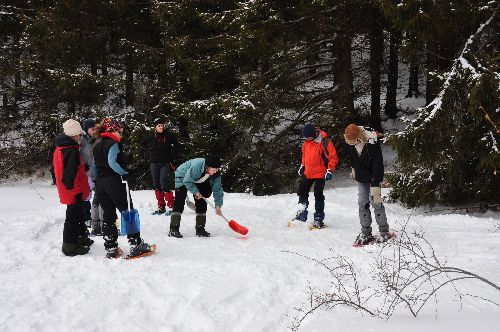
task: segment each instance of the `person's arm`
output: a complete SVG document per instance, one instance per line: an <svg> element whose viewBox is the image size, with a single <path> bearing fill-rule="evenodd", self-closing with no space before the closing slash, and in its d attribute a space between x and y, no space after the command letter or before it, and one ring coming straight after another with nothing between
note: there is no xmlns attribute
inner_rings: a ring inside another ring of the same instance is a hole
<svg viewBox="0 0 500 332"><path fill-rule="evenodd" d="M384 173L384 168L382 152L380 144L375 144L373 145L374 149L374 156L372 160L372 169L371 186L374 187L379 187L381 182L383 181Z"/></svg>
<svg viewBox="0 0 500 332"><path fill-rule="evenodd" d="M127 173L118 163L117 160L118 152L119 154L120 150L117 142L111 146L111 147L108 153L108 163L109 165L113 170L114 171L120 175L123 175Z"/></svg>
<svg viewBox="0 0 500 332"><path fill-rule="evenodd" d="M224 195L220 175L213 180L212 186L212 190L216 208L217 207L220 208L223 206L223 197Z"/></svg>
<svg viewBox="0 0 500 332"><path fill-rule="evenodd" d="M74 188L74 181L76 177L80 161L80 157L78 149L72 148L66 148L62 150L63 158L63 167L62 182L66 188L70 190Z"/></svg>
<svg viewBox="0 0 500 332"><path fill-rule="evenodd" d="M328 154L329 158L328 163L328 169L332 172L335 170L336 166L338 163L338 155L337 155L335 147L331 139L327 146Z"/></svg>

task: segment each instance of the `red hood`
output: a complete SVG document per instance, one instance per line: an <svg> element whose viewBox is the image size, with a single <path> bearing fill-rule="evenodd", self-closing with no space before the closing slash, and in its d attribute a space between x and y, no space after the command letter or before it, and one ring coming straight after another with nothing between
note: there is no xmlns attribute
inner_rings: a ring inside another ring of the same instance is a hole
<svg viewBox="0 0 500 332"><path fill-rule="evenodd" d="M110 133L106 132L101 134L101 137L105 138L107 138L105 137L110 138L117 142L120 142L120 138L115 135L112 133Z"/></svg>

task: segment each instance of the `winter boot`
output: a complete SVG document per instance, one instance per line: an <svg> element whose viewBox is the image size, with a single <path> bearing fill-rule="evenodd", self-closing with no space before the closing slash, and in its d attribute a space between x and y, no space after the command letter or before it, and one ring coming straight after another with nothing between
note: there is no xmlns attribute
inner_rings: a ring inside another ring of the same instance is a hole
<svg viewBox="0 0 500 332"><path fill-rule="evenodd" d="M80 246L89 247L95 242L87 236L82 236L78 238L77 241Z"/></svg>
<svg viewBox="0 0 500 332"><path fill-rule="evenodd" d="M131 246L130 250L130 254L129 257L133 257L138 256L144 253L151 251L151 246L143 241L143 240L139 238L137 244Z"/></svg>
<svg viewBox="0 0 500 332"><path fill-rule="evenodd" d="M392 236L390 232L380 232L379 236L377 236L376 241L377 243L381 243L386 242L390 239L391 239Z"/></svg>
<svg viewBox="0 0 500 332"><path fill-rule="evenodd" d="M325 217L325 215L324 211L316 211L314 214L314 219L313 226L317 228L323 228L325 225L323 221Z"/></svg>
<svg viewBox="0 0 500 332"><path fill-rule="evenodd" d="M89 247L82 246L76 243L67 243L63 242L62 247L62 251L64 255L69 256L84 255L88 253L90 249Z"/></svg>
<svg viewBox="0 0 500 332"><path fill-rule="evenodd" d="M177 212L173 212L171 215L170 231L169 232L168 236L171 237L181 238L183 237L179 231L181 218L181 213Z"/></svg>
<svg viewBox="0 0 500 332"><path fill-rule="evenodd" d="M299 221L306 222L307 220L308 213L306 204L299 203L298 206L296 215L294 219Z"/></svg>
<svg viewBox="0 0 500 332"><path fill-rule="evenodd" d="M354 243L354 244L359 245L365 245L373 241L374 239L374 238L371 233L367 233L361 232L357 237Z"/></svg>
<svg viewBox="0 0 500 332"><path fill-rule="evenodd" d="M210 237L210 233L206 232L205 228L206 222L206 214L204 213L198 213L200 214L196 214L196 227L195 225L196 232L196 236L201 237Z"/></svg>
<svg viewBox="0 0 500 332"><path fill-rule="evenodd" d="M92 227L90 235L93 236L101 236L102 234L102 222L99 220L93 220L92 223Z"/></svg>
<svg viewBox="0 0 500 332"><path fill-rule="evenodd" d="M121 249L117 247L114 247L110 248L106 248L106 258L111 259L119 258L123 253Z"/></svg>

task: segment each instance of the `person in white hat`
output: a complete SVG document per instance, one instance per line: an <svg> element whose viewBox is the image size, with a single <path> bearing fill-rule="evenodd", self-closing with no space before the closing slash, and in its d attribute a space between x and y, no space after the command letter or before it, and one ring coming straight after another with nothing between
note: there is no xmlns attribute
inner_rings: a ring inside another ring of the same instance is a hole
<svg viewBox="0 0 500 332"><path fill-rule="evenodd" d="M89 251L89 247L94 242L88 237L83 215L83 202L88 196L90 191L83 161L79 148L80 135L82 134L82 129L78 121L70 119L63 123L63 134L56 137L56 148L53 155L53 165L60 202L67 205L66 216L63 232L63 239L62 252L68 256L84 255Z"/></svg>

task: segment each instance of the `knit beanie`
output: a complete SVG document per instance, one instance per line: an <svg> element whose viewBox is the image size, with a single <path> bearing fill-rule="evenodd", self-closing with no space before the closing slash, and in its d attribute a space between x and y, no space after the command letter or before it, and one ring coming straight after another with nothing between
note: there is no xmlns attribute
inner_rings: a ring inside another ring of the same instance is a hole
<svg viewBox="0 0 500 332"><path fill-rule="evenodd" d="M71 119L70 119L63 123L63 130L64 134L71 137L76 136L82 134L82 129L79 122L75 120Z"/></svg>
<svg viewBox="0 0 500 332"><path fill-rule="evenodd" d="M316 138L317 134L316 135L316 130L315 126L311 123L307 123L303 128L303 137L306 138Z"/></svg>
<svg viewBox="0 0 500 332"><path fill-rule="evenodd" d="M105 118L102 122L102 129L106 132L111 133L119 131L120 127L121 128L120 124L117 120L110 118Z"/></svg>
<svg viewBox="0 0 500 332"><path fill-rule="evenodd" d="M366 139L361 129L356 124L352 123L347 126L345 130L344 137L347 144L351 145L355 145L356 143L356 139L360 139L364 141L366 141Z"/></svg>
<svg viewBox="0 0 500 332"><path fill-rule="evenodd" d="M85 133L86 134L88 133L88 129L96 126L96 120L94 119L89 118L84 121L82 125L83 130Z"/></svg>
<svg viewBox="0 0 500 332"><path fill-rule="evenodd" d="M160 118L158 118L154 120L154 127L155 127L160 124L164 124L165 122L165 120Z"/></svg>
<svg viewBox="0 0 500 332"><path fill-rule="evenodd" d="M205 158L205 165L206 167L219 168L221 167L221 161L219 157L215 156L209 156Z"/></svg>

